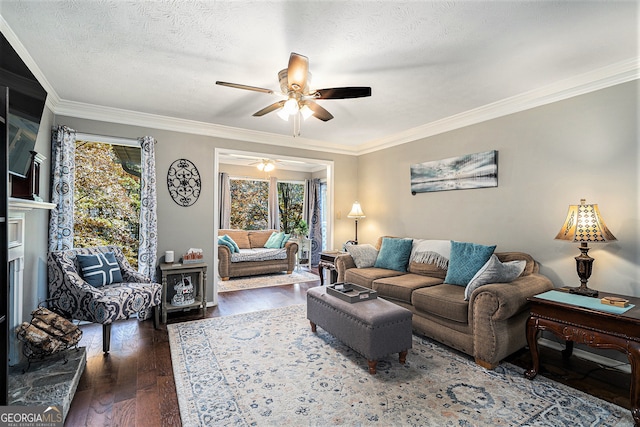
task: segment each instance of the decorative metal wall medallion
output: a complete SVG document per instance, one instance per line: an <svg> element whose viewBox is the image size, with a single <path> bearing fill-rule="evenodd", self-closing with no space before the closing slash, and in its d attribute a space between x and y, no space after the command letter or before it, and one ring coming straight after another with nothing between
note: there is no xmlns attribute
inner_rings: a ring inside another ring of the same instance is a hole
<svg viewBox="0 0 640 427"><path fill-rule="evenodd" d="M167 178L167 183L169 192L173 200L179 205L185 207L193 205L197 200L201 191L201 177L195 165L190 161L186 159L178 159L172 163L168 171Z"/></svg>

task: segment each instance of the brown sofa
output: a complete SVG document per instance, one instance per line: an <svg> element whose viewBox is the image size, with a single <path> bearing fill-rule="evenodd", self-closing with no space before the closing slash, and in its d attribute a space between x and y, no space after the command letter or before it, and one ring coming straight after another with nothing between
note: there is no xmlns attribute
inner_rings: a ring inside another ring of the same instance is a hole
<svg viewBox="0 0 640 427"><path fill-rule="evenodd" d="M286 259L277 259L242 261L232 262L232 254L228 247L222 245L218 245L218 271L222 280L227 280L231 277L250 276L254 275L267 274L285 271L290 274L294 270L296 263L296 256L298 249L297 243L289 241L285 245ZM227 235L233 239L242 252L252 252L256 253L270 251L263 247L271 235L275 230L250 230L220 229L218 233L219 236Z"/></svg>
<svg viewBox="0 0 640 427"><path fill-rule="evenodd" d="M448 271L433 264L410 262L406 273L374 267L357 268L351 254L337 256L335 263L338 274L338 282L350 282L376 290L379 296L411 310L413 314L412 324L414 331L461 351L474 357L477 364L489 369L495 368L501 360L526 345L525 325L528 318L528 308L527 297L552 289L553 285L549 279L539 273L539 265L530 255L519 252L494 253L501 262L525 260L526 265L522 274L510 283L487 284L476 289L470 296L468 301L464 300L465 287L443 283ZM380 249L383 238L379 238L376 248Z"/></svg>

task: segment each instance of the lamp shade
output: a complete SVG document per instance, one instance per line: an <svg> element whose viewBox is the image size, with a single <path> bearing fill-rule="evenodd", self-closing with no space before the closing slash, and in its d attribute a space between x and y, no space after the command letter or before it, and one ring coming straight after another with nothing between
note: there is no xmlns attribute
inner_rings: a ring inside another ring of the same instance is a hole
<svg viewBox="0 0 640 427"><path fill-rule="evenodd" d="M585 199L581 199L581 205L570 205L565 221L561 229L558 233L555 239L577 242L600 242L613 241L617 240L613 234L608 229L599 212L598 204L585 204Z"/></svg>
<svg viewBox="0 0 640 427"><path fill-rule="evenodd" d="M365 218L365 216L359 203L359 202L356 201L352 206L351 210L347 216L349 218L354 218L356 219Z"/></svg>

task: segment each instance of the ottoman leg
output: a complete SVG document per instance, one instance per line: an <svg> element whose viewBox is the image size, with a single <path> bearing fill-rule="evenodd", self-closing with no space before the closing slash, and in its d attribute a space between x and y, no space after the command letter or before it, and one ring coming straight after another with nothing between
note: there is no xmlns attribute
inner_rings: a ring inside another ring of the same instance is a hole
<svg viewBox="0 0 640 427"><path fill-rule="evenodd" d="M409 351L405 350L399 353L399 363L401 364L405 364L406 360L406 359L408 352Z"/></svg>
<svg viewBox="0 0 640 427"><path fill-rule="evenodd" d="M317 331L316 324L314 322L310 321L311 329L311 331L315 333Z"/></svg>
<svg viewBox="0 0 640 427"><path fill-rule="evenodd" d="M371 374L376 374L377 360L368 360L369 372Z"/></svg>

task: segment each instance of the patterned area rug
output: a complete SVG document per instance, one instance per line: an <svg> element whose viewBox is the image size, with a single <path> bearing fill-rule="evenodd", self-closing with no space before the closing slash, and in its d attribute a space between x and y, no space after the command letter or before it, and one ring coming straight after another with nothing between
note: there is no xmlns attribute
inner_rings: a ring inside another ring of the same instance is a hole
<svg viewBox="0 0 640 427"><path fill-rule="evenodd" d="M320 328L317 334L311 332L304 304L277 309L168 325L173 366L182 422L186 426L230 425L319 426L331 425L428 426L632 426L633 422L629 411L540 376L531 381L524 378L522 369L505 362L492 372L479 367L469 358L426 339L415 336L404 367L397 362L397 353L379 361L377 375L369 375L367 361Z"/></svg>
<svg viewBox="0 0 640 427"><path fill-rule="evenodd" d="M315 274L305 271L298 272L293 272L292 274L280 273L247 277L232 278L227 281L218 280L218 292L224 292L241 290L282 285L307 282L315 280L319 280L319 276Z"/></svg>

